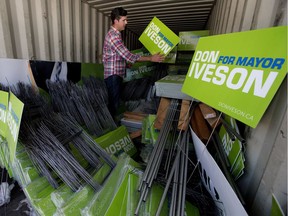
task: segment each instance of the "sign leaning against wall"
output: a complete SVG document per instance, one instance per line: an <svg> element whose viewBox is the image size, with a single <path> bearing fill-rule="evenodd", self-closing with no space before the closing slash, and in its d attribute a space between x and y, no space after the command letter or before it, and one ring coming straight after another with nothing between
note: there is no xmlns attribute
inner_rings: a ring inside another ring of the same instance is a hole
<svg viewBox="0 0 288 216"><path fill-rule="evenodd" d="M183 92L240 121L254 128L256 127L268 106L284 79L287 73L287 55L286 51L287 45L287 26L241 32L200 38L182 88Z"/></svg>

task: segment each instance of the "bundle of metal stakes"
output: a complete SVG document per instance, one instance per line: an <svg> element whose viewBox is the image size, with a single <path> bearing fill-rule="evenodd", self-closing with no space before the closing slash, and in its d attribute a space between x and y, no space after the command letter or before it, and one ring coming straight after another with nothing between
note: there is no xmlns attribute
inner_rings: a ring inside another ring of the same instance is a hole
<svg viewBox="0 0 288 216"><path fill-rule="evenodd" d="M173 181L171 202L169 215L185 215L185 206L186 184L187 175L188 157L188 149L189 137L187 132L180 134L178 138L174 144L169 141L169 135L173 127L173 123L177 122L178 116L179 118L179 113L177 113L178 101L173 99L168 109L166 117L162 126L157 140L149 160L138 189L140 193L140 198L134 215L138 215L140 209L141 203L146 201L150 189L151 189L153 181L157 178L157 175L160 167L164 160L163 159L164 150L168 148L168 157L166 157L165 168L167 170L166 175L167 182L156 215L160 215L162 207L173 177ZM175 161L172 163L173 159Z"/></svg>
<svg viewBox="0 0 288 216"><path fill-rule="evenodd" d="M95 190L99 190L101 187L98 183L93 180L92 174L98 170L102 166L105 161L112 169L116 164L95 142L80 127L76 125L72 118L58 114L55 114L48 116L44 119L33 123L33 127L30 125L24 125L27 136L23 142L23 143L35 166L39 170L41 174L45 176L53 187L56 188L60 185L57 183L60 179L70 187L73 191L77 191L84 182L92 186ZM73 152L73 148L76 148L89 164L87 167L83 167L75 158ZM93 168L91 173L88 172L89 166Z"/></svg>
<svg viewBox="0 0 288 216"><path fill-rule="evenodd" d="M8 92L9 90L9 88L5 85L1 83L0 84L0 90Z"/></svg>
<svg viewBox="0 0 288 216"><path fill-rule="evenodd" d="M176 215L181 216L187 215L190 207L186 206L192 204L188 202L192 200L194 204L197 203L197 207L203 207L209 205L211 198L205 195L202 190L201 181L200 176L197 176L194 183L187 175L189 168L194 170L197 168L196 161L192 158L189 157L189 144L192 145L191 134L186 130L178 130L180 111L178 108L178 100L171 99L171 102L167 109L167 113L164 121L161 127L159 135L146 167L145 171L139 185L138 190L140 193L140 198L134 214L140 216L142 203L149 199L149 192L152 188L153 184L160 183L164 188L161 199L158 205L156 216L163 215L166 203L167 200L169 204L169 215L172 216ZM189 122L194 108L192 102L185 118ZM189 181L194 187L198 187L201 192L199 192L195 189L187 188Z"/></svg>
<svg viewBox="0 0 288 216"><path fill-rule="evenodd" d="M90 77L82 77L83 82L85 87L92 93L90 94L96 94L98 95L91 97L97 99L99 95L107 106L108 102L108 92L104 81L92 76L88 76ZM95 103L98 104L99 104L99 102Z"/></svg>
<svg viewBox="0 0 288 216"><path fill-rule="evenodd" d="M30 86L21 82L20 82L15 85L11 87L11 91L25 104L22 117L22 121L27 122L40 118L44 115L53 112L52 108L48 101L49 101L49 99L39 94L35 87Z"/></svg>
<svg viewBox="0 0 288 216"><path fill-rule="evenodd" d="M170 172L164 192L160 205L164 202L164 199L167 193L169 186L171 183L172 177L174 178L173 182L173 186L171 202L170 210L169 215L177 215L184 216L185 214L185 206L186 194L187 172L188 162L189 140L189 136L186 129L184 133L180 143L176 143L177 147L177 154ZM160 207L159 210L160 212Z"/></svg>
<svg viewBox="0 0 288 216"><path fill-rule="evenodd" d="M89 134L94 135L98 137L116 129L117 127L106 105L105 100L105 90L101 91L97 91L97 89L92 89L93 84L87 84L88 83L87 79L86 81L87 86L81 86L67 81L53 82L47 80L46 82L52 101L52 105L55 112L68 113L75 118L77 122L88 130Z"/></svg>
<svg viewBox="0 0 288 216"><path fill-rule="evenodd" d="M116 163L110 157L83 129L71 115L67 114L53 112L52 109L41 110L39 101L43 101L40 95L32 91L30 86L22 86L17 88L22 90L18 97L26 105L26 112L24 109L23 118L30 121L22 121L21 127L19 135L19 139L24 146L30 157L34 165L39 171L41 175L45 176L51 185L56 189L63 182L69 186L73 191L77 191L84 183L88 183L96 191L102 187L92 177L95 172L102 167L104 163L110 166L111 170L115 167ZM80 157L87 162L81 164L75 157L80 154ZM16 89L15 94L20 93ZM45 105L42 109L47 107L49 105Z"/></svg>

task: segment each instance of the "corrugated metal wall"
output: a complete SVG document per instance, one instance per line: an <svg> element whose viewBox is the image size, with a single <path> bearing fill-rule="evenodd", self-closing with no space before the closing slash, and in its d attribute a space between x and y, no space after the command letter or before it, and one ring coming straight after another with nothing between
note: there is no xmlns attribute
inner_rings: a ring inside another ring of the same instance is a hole
<svg viewBox="0 0 288 216"><path fill-rule="evenodd" d="M41 60L56 60L76 62L88 62L92 63L101 61L102 47L104 37L110 25L110 20L101 13L92 8L86 3L81 2L81 0L0 0L0 58L32 59ZM134 34L127 30L125 41L131 41L128 45L129 48L134 48L138 43Z"/></svg>
<svg viewBox="0 0 288 216"><path fill-rule="evenodd" d="M45 60L56 60L78 62L95 62L101 58L103 39L110 25L110 20L101 13L99 13L88 5L78 0L0 0L0 58L30 59ZM132 43L128 45L132 48ZM130 38L125 39L130 41Z"/></svg>
<svg viewBox="0 0 288 216"><path fill-rule="evenodd" d="M244 31L256 29L265 28L276 26L287 25L287 0L217 0L216 4L212 12L209 20L208 29L210 29L212 34L222 34L227 33Z"/></svg>
<svg viewBox="0 0 288 216"><path fill-rule="evenodd" d="M271 204L272 200L272 193L275 195L284 211L287 212L287 76L258 126L254 129L248 127L247 135L246 168L246 172L244 176L240 181L239 185L247 203L251 215L257 215L266 216L270 215ZM220 34L244 31L283 25L287 25L287 0L218 0L209 19L209 28L213 34ZM287 50L287 47L282 48Z"/></svg>

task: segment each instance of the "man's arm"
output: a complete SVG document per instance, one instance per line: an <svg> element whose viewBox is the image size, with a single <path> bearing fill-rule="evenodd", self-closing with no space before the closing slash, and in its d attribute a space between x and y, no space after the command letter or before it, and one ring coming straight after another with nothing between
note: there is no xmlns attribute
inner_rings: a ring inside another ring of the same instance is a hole
<svg viewBox="0 0 288 216"><path fill-rule="evenodd" d="M141 62L147 61L154 62L162 62L165 58L165 56L163 55L161 55L158 53L153 55L147 56L142 56L136 61Z"/></svg>
<svg viewBox="0 0 288 216"><path fill-rule="evenodd" d="M111 41L110 41L113 47L118 54L127 61L131 63L148 61L153 62L162 62L165 58L165 56L158 53L153 55L147 56L140 56L139 54L135 54L131 53L123 43L121 38L117 37L119 36L117 34L116 36L111 38Z"/></svg>

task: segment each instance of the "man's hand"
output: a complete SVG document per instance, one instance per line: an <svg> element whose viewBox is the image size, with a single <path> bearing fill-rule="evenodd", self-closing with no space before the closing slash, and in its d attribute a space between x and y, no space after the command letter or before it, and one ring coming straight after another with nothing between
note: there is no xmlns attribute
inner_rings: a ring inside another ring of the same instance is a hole
<svg viewBox="0 0 288 216"><path fill-rule="evenodd" d="M159 53L157 53L151 56L151 62L163 62L165 58L165 56Z"/></svg>

